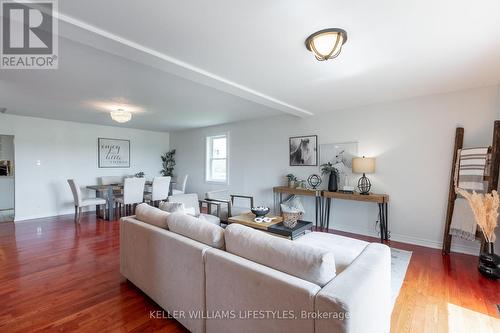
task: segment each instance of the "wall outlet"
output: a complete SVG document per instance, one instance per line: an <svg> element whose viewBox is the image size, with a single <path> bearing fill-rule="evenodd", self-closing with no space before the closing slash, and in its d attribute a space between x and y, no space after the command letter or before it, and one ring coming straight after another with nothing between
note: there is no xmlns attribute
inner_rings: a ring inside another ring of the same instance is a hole
<svg viewBox="0 0 500 333"><path fill-rule="evenodd" d="M36 166L41 166L41 160L36 160Z"/></svg>

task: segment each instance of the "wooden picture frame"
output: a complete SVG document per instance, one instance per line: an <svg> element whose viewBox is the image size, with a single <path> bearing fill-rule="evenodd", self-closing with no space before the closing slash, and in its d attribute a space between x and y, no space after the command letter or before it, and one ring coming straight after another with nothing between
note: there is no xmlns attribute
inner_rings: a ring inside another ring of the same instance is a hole
<svg viewBox="0 0 500 333"><path fill-rule="evenodd" d="M307 136L298 136L289 138L289 160L290 166L318 166L318 135L309 135Z"/></svg>
<svg viewBox="0 0 500 333"><path fill-rule="evenodd" d="M103 138L98 138L98 168L130 168L130 140L121 139Z"/></svg>

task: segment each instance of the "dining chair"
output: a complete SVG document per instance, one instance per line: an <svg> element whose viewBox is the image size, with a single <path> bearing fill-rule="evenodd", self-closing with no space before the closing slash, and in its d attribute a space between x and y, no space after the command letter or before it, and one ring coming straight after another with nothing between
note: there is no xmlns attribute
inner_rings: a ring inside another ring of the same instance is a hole
<svg viewBox="0 0 500 333"><path fill-rule="evenodd" d="M180 182L177 182L176 187L175 189L172 189L172 195L186 194L185 193L188 176L188 174L184 175L184 176Z"/></svg>
<svg viewBox="0 0 500 333"><path fill-rule="evenodd" d="M144 200L144 191L146 179L144 178L137 178L125 178L124 181L123 196L115 197L115 202L119 205L117 205L120 212L122 212L123 207L123 214L133 214L134 209L136 204L142 203Z"/></svg>
<svg viewBox="0 0 500 333"><path fill-rule="evenodd" d="M123 181L124 177L122 176L103 176L99 178L100 185L108 185L123 184ZM113 194L116 195L124 194L123 193L121 188L114 188L113 190ZM105 194L106 193L102 194L105 195Z"/></svg>
<svg viewBox="0 0 500 333"><path fill-rule="evenodd" d="M80 223L80 220L83 207L92 206L96 205L96 213L100 209L102 205L106 206L106 200L101 198L93 198L83 199L82 196L81 190L76 180L72 179L68 179L67 181L71 189L73 195L75 211L75 222Z"/></svg>
<svg viewBox="0 0 500 333"><path fill-rule="evenodd" d="M123 182L123 177L121 176L103 176L101 177L100 178L100 184L103 185L107 185L122 184Z"/></svg>
<svg viewBox="0 0 500 333"><path fill-rule="evenodd" d="M170 175L165 177L154 177L152 183L152 188L150 193L145 193L144 197L145 201L149 201L151 205L155 206L155 203L161 200L165 200L168 199L171 179Z"/></svg>

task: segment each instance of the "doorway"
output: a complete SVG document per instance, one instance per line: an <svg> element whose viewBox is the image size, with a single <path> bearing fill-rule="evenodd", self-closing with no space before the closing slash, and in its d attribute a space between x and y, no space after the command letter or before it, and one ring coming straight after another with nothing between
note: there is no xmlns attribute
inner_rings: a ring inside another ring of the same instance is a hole
<svg viewBox="0 0 500 333"><path fill-rule="evenodd" d="M5 222L13 222L15 218L15 188L14 151L14 136L10 135L0 135L0 223Z"/></svg>

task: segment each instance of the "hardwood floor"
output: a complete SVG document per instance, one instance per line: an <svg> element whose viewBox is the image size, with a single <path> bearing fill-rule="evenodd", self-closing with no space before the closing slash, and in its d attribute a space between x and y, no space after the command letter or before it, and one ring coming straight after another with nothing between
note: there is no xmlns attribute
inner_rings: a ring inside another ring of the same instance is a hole
<svg viewBox="0 0 500 333"><path fill-rule="evenodd" d="M82 217L81 225L75 226L71 216L65 216L19 223L0 223L0 332L46 332L63 331L96 332L186 332L175 320L150 318L150 310L161 310L158 306L133 285L125 280L119 273L119 225L117 221L109 222L98 220L92 215ZM456 332L462 330L466 332L499 332L496 304L500 304L500 283L484 279L476 269L477 257L455 254L443 258L439 250L393 242L391 246L413 252L412 260L392 317L392 332ZM377 240L355 235L359 239Z"/></svg>

